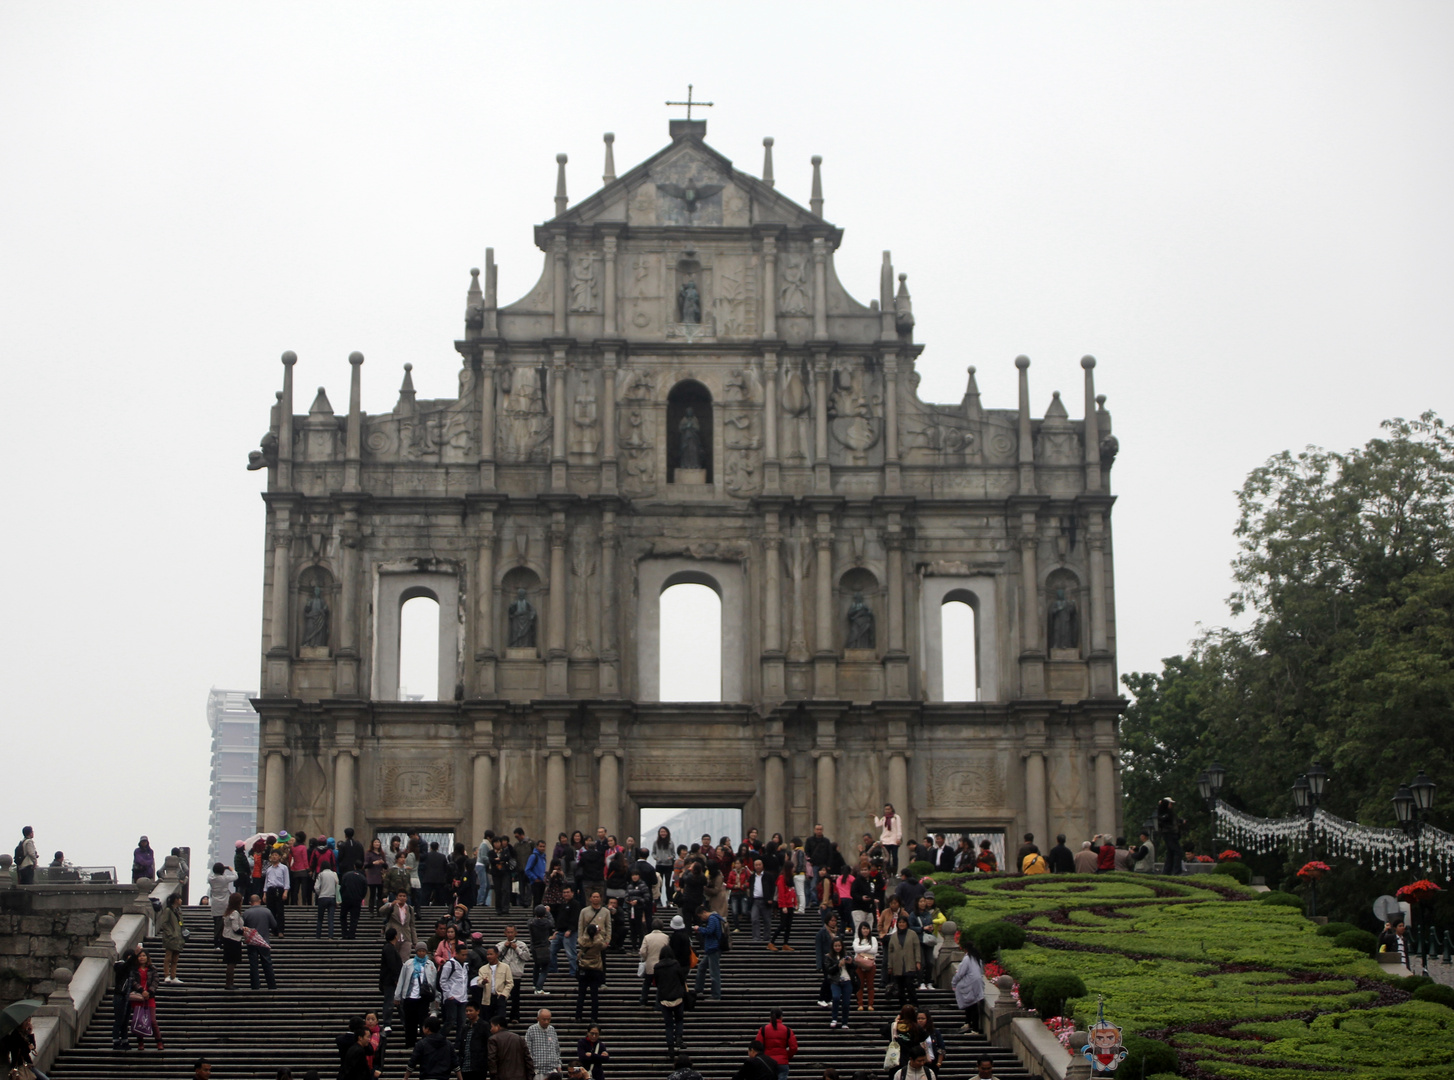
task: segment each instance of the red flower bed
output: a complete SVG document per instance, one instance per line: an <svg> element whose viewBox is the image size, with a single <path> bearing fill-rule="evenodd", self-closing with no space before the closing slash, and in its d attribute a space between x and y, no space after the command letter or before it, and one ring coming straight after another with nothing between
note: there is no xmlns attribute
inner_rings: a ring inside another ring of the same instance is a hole
<svg viewBox="0 0 1454 1080"><path fill-rule="evenodd" d="M1218 861L1239 861L1243 858L1240 853L1232 849L1227 849L1220 853L1217 858Z"/></svg>
<svg viewBox="0 0 1454 1080"><path fill-rule="evenodd" d="M1322 861L1310 861L1297 871L1297 878L1306 881L1316 881L1333 868Z"/></svg>

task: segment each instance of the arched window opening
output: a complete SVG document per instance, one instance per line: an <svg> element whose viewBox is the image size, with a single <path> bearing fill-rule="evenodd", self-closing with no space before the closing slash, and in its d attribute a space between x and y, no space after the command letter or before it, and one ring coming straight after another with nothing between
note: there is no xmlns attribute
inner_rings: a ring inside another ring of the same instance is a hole
<svg viewBox="0 0 1454 1080"><path fill-rule="evenodd" d="M399 701L436 701L440 699L439 672L440 605L433 596L415 595L404 600L400 615L399 658Z"/></svg>
<svg viewBox="0 0 1454 1080"><path fill-rule="evenodd" d="M660 597L660 659L658 700L676 702L722 702L722 605L718 593L707 585L695 583L677 583L666 587Z"/></svg>
<svg viewBox="0 0 1454 1080"><path fill-rule="evenodd" d="M977 625L975 610L964 597L952 595L941 606L941 621L943 669L943 701L980 701Z"/></svg>
<svg viewBox="0 0 1454 1080"><path fill-rule="evenodd" d="M712 455L714 436L711 393L704 385L694 380L684 380L673 387L668 397L667 422L667 483L710 483L714 480Z"/></svg>

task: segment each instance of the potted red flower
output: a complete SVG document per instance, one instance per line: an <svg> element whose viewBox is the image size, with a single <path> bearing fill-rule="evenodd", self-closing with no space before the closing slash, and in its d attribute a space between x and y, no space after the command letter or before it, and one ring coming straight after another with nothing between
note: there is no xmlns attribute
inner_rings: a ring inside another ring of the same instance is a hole
<svg viewBox="0 0 1454 1080"><path fill-rule="evenodd" d="M1416 904L1432 898L1442 890L1436 883L1427 879L1421 879L1398 889L1396 893L1396 898Z"/></svg>
<svg viewBox="0 0 1454 1080"><path fill-rule="evenodd" d="M1307 863L1297 871L1297 876L1300 880L1316 884L1318 880L1332 869L1327 863L1315 860Z"/></svg>
<svg viewBox="0 0 1454 1080"><path fill-rule="evenodd" d="M1222 862L1235 861L1239 861L1243 858L1240 853L1234 850L1229 848L1220 853L1217 857L1217 861Z"/></svg>

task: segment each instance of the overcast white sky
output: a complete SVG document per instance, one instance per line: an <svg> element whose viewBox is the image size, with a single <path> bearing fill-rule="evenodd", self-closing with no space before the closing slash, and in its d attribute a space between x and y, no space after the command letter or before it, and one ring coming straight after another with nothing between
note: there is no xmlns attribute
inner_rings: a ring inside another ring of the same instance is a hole
<svg viewBox="0 0 1454 1080"><path fill-rule="evenodd" d="M812 154L823 154L826 215L846 229L838 275L864 302L876 295L880 252L888 247L913 290L925 399L956 402L973 363L988 407L1015 406L1014 356L1029 354L1033 408L1041 414L1057 388L1079 415L1080 355L1093 352L1122 447L1114 475L1121 670L1151 668L1225 613L1235 489L1247 471L1283 447L1361 445L1387 416L1453 411L1449 344L1454 338L1454 7L1446 3L1217 3L680 5L676 4L0 4L0 344L12 458L6 476L3 762L0 826L7 852L22 823L81 862L125 865L139 832L161 845L205 845L209 686L252 689L258 681L263 522L260 474L243 471L280 382L279 353L297 350L300 411L320 383L345 405L350 350L364 351L364 408L391 409L406 360L422 397L453 395L467 271L496 247L502 300L524 294L540 269L530 227L551 215L556 152L569 152L572 203L599 186L602 131L614 131L620 171L657 150L689 80L710 101L708 142L756 173L764 135L775 135L778 187L806 202Z"/></svg>

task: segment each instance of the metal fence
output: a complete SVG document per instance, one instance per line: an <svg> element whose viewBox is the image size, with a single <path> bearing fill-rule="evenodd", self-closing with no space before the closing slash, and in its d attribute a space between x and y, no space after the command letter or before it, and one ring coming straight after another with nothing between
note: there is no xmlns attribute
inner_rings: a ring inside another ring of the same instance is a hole
<svg viewBox="0 0 1454 1080"><path fill-rule="evenodd" d="M115 867L49 866L36 866L34 884L115 884L118 880Z"/></svg>

